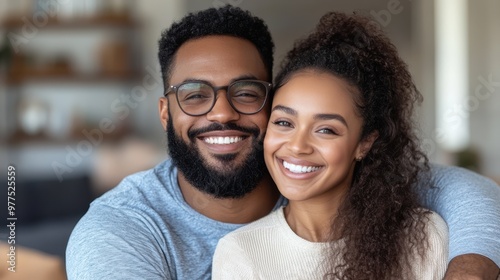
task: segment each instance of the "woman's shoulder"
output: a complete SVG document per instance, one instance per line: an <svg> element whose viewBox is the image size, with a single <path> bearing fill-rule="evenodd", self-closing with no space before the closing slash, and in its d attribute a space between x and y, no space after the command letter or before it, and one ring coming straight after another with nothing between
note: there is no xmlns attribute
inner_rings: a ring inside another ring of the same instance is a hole
<svg viewBox="0 0 500 280"><path fill-rule="evenodd" d="M448 238L448 227L446 223L442 217L437 213L428 209L420 208L418 211L419 214L425 214L426 222L426 228L427 234L432 236L435 235L439 235L441 240L442 239L447 240Z"/></svg>
<svg viewBox="0 0 500 280"><path fill-rule="evenodd" d="M283 207L281 207L263 217L255 221L245 225L227 234L223 239L235 241L244 239L247 240L255 237L264 235L268 235L268 236L274 232L278 232L280 228L286 225L286 221L284 217L283 211Z"/></svg>
<svg viewBox="0 0 500 280"><path fill-rule="evenodd" d="M448 256L449 246L448 247L449 239L448 227L444 219L440 215L433 211L427 209L419 209L417 213L420 213L419 218L424 219L425 225L426 253L428 261L433 260L435 266L442 266L446 267L446 261ZM438 262L441 265L437 265Z"/></svg>
<svg viewBox="0 0 500 280"><path fill-rule="evenodd" d="M423 221L425 224L425 232L428 240L436 239L434 241L448 241L448 227L446 223L442 217L437 213L433 211L426 208L418 208L414 213L413 217L415 222L419 221ZM415 228L411 227L411 231Z"/></svg>

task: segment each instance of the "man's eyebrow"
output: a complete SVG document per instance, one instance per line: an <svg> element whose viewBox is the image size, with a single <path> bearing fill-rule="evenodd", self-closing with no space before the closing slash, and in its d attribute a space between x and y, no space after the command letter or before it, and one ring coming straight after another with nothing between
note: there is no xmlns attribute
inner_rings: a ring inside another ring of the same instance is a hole
<svg viewBox="0 0 500 280"><path fill-rule="evenodd" d="M230 83L237 81L244 80L261 80L259 79L255 76L250 74L246 74L244 75L243 75L236 77L232 79L231 79Z"/></svg>
<svg viewBox="0 0 500 280"><path fill-rule="evenodd" d="M188 78L184 80L180 83L178 84L193 82L199 82L208 83L208 81L200 79L190 78Z"/></svg>
<svg viewBox="0 0 500 280"><path fill-rule="evenodd" d="M236 81L245 80L259 80L256 76L248 74L245 74L231 79L229 83L232 83ZM207 83L213 86L213 83L207 80L200 79L194 78L186 78L186 79L181 82L181 83L196 82L200 82Z"/></svg>
<svg viewBox="0 0 500 280"><path fill-rule="evenodd" d="M348 126L348 125L344 117L339 114L317 114L312 117L316 120L337 120L344 124L347 128Z"/></svg>

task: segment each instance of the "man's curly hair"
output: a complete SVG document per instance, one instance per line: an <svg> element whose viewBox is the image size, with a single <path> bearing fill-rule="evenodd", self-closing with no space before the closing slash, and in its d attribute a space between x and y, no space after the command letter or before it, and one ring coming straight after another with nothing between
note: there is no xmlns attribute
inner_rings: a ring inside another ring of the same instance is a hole
<svg viewBox="0 0 500 280"><path fill-rule="evenodd" d="M211 8L194 13L190 13L178 22L174 23L170 28L163 31L159 43L159 51L158 55L165 89L167 87L171 69L175 54L180 47L186 42L190 40L213 35L225 35L232 36L248 40L255 45L265 65L268 75L268 80L271 81L272 77L274 44L270 33L267 26L262 19L252 16L249 12L233 6L227 5L220 8Z"/></svg>
<svg viewBox="0 0 500 280"><path fill-rule="evenodd" d="M414 188L419 172L428 168L428 161L425 155L420 149L414 130L412 115L414 104L421 101L422 97L416 88L406 65L399 56L395 47L372 19L355 14L350 15L331 11L322 17L314 32L305 39L297 41L294 47L287 55L275 80L278 89L296 73L302 71L316 71L329 73L341 78L358 90L353 96L357 112L363 119L361 139L378 130L378 136L371 149L362 161L356 163L352 184L341 205L337 216L332 223L332 240L339 237L346 243L344 249L329 252L329 264L332 268L327 276L336 279L413 279L410 275L411 259L415 254L422 258L427 245L425 228L428 212L420 209L418 196Z"/></svg>

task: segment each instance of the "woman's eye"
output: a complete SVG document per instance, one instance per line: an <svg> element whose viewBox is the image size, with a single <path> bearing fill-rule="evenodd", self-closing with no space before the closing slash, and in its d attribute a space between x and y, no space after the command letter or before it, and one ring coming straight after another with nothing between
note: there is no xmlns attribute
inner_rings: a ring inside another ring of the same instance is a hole
<svg viewBox="0 0 500 280"><path fill-rule="evenodd" d="M334 130L326 128L325 128L318 130L319 133L328 134L337 135L339 134L334 131Z"/></svg>
<svg viewBox="0 0 500 280"><path fill-rule="evenodd" d="M278 126L290 127L291 125L292 124L287 121L279 120L275 121L272 123Z"/></svg>

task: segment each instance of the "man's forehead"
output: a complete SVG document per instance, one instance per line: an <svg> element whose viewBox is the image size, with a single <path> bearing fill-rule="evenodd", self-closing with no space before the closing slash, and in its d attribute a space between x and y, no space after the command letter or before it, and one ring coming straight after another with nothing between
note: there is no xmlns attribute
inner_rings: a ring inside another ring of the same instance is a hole
<svg viewBox="0 0 500 280"><path fill-rule="evenodd" d="M183 81L186 79L200 79L210 81L215 83L232 80L239 76L248 76L263 80L267 80L267 72L263 61L256 47L250 41L235 37L225 36L208 36L190 40L183 44L178 50L173 61L171 75L171 84L175 84Z"/></svg>

